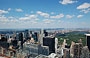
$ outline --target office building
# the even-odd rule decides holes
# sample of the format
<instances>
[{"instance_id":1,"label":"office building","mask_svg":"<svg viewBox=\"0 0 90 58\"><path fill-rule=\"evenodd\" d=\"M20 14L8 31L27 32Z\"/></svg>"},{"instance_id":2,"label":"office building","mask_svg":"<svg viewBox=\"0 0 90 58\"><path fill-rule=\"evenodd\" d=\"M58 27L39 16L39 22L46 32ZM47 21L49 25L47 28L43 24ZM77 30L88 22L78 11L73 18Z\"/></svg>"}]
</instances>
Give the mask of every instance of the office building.
<instances>
[{"instance_id":1,"label":"office building","mask_svg":"<svg viewBox=\"0 0 90 58\"><path fill-rule=\"evenodd\" d=\"M28 54L37 55L41 55L39 54L45 55L49 55L49 47L47 46L43 46L39 44L26 43L25 42L24 49L25 49L24 52L26 50Z\"/></svg>"},{"instance_id":2,"label":"office building","mask_svg":"<svg viewBox=\"0 0 90 58\"><path fill-rule=\"evenodd\" d=\"M64 48L63 50L64 56L63 54L63 58L70 58L70 50L68 48Z\"/></svg>"},{"instance_id":3,"label":"office building","mask_svg":"<svg viewBox=\"0 0 90 58\"><path fill-rule=\"evenodd\" d=\"M72 42L71 44L70 51L70 56L73 58L80 58L82 54L82 52L81 52L83 47L82 43L76 43Z\"/></svg>"},{"instance_id":4,"label":"office building","mask_svg":"<svg viewBox=\"0 0 90 58\"><path fill-rule=\"evenodd\" d=\"M88 47L90 52L90 34L86 34L86 44Z\"/></svg>"},{"instance_id":5,"label":"office building","mask_svg":"<svg viewBox=\"0 0 90 58\"><path fill-rule=\"evenodd\" d=\"M44 31L44 35L45 37L48 36L48 31L47 33L45 29Z\"/></svg>"},{"instance_id":6,"label":"office building","mask_svg":"<svg viewBox=\"0 0 90 58\"><path fill-rule=\"evenodd\" d=\"M17 47L18 41L16 40L12 40L11 43L14 47Z\"/></svg>"},{"instance_id":7,"label":"office building","mask_svg":"<svg viewBox=\"0 0 90 58\"><path fill-rule=\"evenodd\" d=\"M66 39L64 39L62 46L64 48L67 46Z\"/></svg>"},{"instance_id":8,"label":"office building","mask_svg":"<svg viewBox=\"0 0 90 58\"><path fill-rule=\"evenodd\" d=\"M30 39L30 34L29 30L25 30L24 35L24 36L26 40L29 39Z\"/></svg>"},{"instance_id":9,"label":"office building","mask_svg":"<svg viewBox=\"0 0 90 58\"><path fill-rule=\"evenodd\" d=\"M32 37L33 37L36 43L38 40L38 33L36 32L35 31L33 35L32 33Z\"/></svg>"},{"instance_id":10,"label":"office building","mask_svg":"<svg viewBox=\"0 0 90 58\"><path fill-rule=\"evenodd\" d=\"M82 55L81 58L89 58L89 51L88 46L85 46L83 47L81 53L82 51Z\"/></svg>"},{"instance_id":11,"label":"office building","mask_svg":"<svg viewBox=\"0 0 90 58\"><path fill-rule=\"evenodd\" d=\"M19 33L19 41L21 41L21 42L20 45L21 43L21 48L23 48L23 33Z\"/></svg>"},{"instance_id":12,"label":"office building","mask_svg":"<svg viewBox=\"0 0 90 58\"><path fill-rule=\"evenodd\" d=\"M43 46L43 42L44 32L42 28L40 31L39 39L39 43Z\"/></svg>"},{"instance_id":13,"label":"office building","mask_svg":"<svg viewBox=\"0 0 90 58\"><path fill-rule=\"evenodd\" d=\"M49 48L49 53L55 53L57 50L58 39L54 37L43 37L43 46L48 46Z\"/></svg>"}]
</instances>

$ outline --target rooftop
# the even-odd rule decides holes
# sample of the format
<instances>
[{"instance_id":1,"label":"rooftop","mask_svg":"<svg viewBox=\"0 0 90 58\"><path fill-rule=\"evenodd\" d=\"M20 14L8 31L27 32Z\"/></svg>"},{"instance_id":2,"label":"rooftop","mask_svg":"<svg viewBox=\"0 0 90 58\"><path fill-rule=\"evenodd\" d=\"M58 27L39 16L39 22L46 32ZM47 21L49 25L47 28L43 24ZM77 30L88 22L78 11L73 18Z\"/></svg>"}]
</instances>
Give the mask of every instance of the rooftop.
<instances>
[{"instance_id":1,"label":"rooftop","mask_svg":"<svg viewBox=\"0 0 90 58\"><path fill-rule=\"evenodd\" d=\"M85 34L86 36L90 36L90 34Z\"/></svg>"}]
</instances>

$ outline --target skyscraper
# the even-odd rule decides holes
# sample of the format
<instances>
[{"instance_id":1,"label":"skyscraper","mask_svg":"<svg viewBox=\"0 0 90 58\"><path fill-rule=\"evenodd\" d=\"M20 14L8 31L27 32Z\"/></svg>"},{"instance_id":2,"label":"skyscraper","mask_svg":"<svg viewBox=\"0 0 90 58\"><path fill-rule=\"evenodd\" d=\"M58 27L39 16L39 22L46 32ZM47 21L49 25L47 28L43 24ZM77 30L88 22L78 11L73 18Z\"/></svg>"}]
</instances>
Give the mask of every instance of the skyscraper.
<instances>
[{"instance_id":1,"label":"skyscraper","mask_svg":"<svg viewBox=\"0 0 90 58\"><path fill-rule=\"evenodd\" d=\"M88 47L90 52L90 34L86 34L86 44Z\"/></svg>"},{"instance_id":2,"label":"skyscraper","mask_svg":"<svg viewBox=\"0 0 90 58\"><path fill-rule=\"evenodd\" d=\"M41 29L40 34L39 38L40 36L39 41L40 43L43 47L43 38L44 36L43 29Z\"/></svg>"},{"instance_id":3,"label":"skyscraper","mask_svg":"<svg viewBox=\"0 0 90 58\"><path fill-rule=\"evenodd\" d=\"M24 36L26 40L29 39L30 35L30 34L29 30L25 30Z\"/></svg>"},{"instance_id":4,"label":"skyscraper","mask_svg":"<svg viewBox=\"0 0 90 58\"><path fill-rule=\"evenodd\" d=\"M54 53L58 50L56 50L57 48L57 43L58 45L57 41L58 42L57 38L53 37L44 37L43 40L43 46L48 46L49 48L49 53Z\"/></svg>"},{"instance_id":5,"label":"skyscraper","mask_svg":"<svg viewBox=\"0 0 90 58\"><path fill-rule=\"evenodd\" d=\"M38 33L36 31L33 35L32 33L32 37L33 37L36 43L38 40Z\"/></svg>"},{"instance_id":6,"label":"skyscraper","mask_svg":"<svg viewBox=\"0 0 90 58\"><path fill-rule=\"evenodd\" d=\"M21 41L21 48L23 48L23 33L19 33L19 41Z\"/></svg>"},{"instance_id":7,"label":"skyscraper","mask_svg":"<svg viewBox=\"0 0 90 58\"><path fill-rule=\"evenodd\" d=\"M87 46L84 46L82 49L82 54L81 58L89 58L89 50Z\"/></svg>"},{"instance_id":8,"label":"skyscraper","mask_svg":"<svg viewBox=\"0 0 90 58\"><path fill-rule=\"evenodd\" d=\"M70 58L70 50L66 48L64 48L63 51L64 53L63 58Z\"/></svg>"},{"instance_id":9,"label":"skyscraper","mask_svg":"<svg viewBox=\"0 0 90 58\"><path fill-rule=\"evenodd\" d=\"M82 54L82 52L81 52L83 47L82 43L76 43L72 42L71 45L70 50L70 54L72 58L81 58Z\"/></svg>"},{"instance_id":10,"label":"skyscraper","mask_svg":"<svg viewBox=\"0 0 90 58\"><path fill-rule=\"evenodd\" d=\"M48 36L48 31L47 33L45 29L44 31L44 36Z\"/></svg>"}]
</instances>

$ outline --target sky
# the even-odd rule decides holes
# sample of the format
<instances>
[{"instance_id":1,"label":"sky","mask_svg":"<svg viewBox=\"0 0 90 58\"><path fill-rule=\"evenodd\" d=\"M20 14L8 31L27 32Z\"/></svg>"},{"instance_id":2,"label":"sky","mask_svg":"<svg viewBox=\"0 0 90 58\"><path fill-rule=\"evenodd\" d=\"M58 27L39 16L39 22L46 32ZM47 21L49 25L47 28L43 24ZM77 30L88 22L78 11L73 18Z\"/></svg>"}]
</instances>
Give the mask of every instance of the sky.
<instances>
[{"instance_id":1,"label":"sky","mask_svg":"<svg viewBox=\"0 0 90 58\"><path fill-rule=\"evenodd\" d=\"M7 29L14 28L12 29L16 28L14 29L19 28L19 29L22 28L20 29L25 28L90 28L90 1L88 0L0 0L0 29Z\"/></svg>"}]
</instances>

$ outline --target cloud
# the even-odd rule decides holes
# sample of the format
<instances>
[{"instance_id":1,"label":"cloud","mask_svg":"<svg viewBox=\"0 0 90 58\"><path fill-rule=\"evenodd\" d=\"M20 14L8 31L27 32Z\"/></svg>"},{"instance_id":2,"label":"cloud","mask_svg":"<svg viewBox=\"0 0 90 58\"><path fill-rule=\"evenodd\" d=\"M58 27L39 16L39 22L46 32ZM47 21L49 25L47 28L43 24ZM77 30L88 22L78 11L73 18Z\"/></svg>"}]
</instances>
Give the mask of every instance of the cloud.
<instances>
[{"instance_id":1,"label":"cloud","mask_svg":"<svg viewBox=\"0 0 90 58\"><path fill-rule=\"evenodd\" d=\"M10 9L12 8L8 8L8 11L12 10Z\"/></svg>"},{"instance_id":2,"label":"cloud","mask_svg":"<svg viewBox=\"0 0 90 58\"><path fill-rule=\"evenodd\" d=\"M70 19L74 17L74 15L66 15L66 18Z\"/></svg>"},{"instance_id":3,"label":"cloud","mask_svg":"<svg viewBox=\"0 0 90 58\"><path fill-rule=\"evenodd\" d=\"M23 10L19 8L15 10L18 12L23 12Z\"/></svg>"},{"instance_id":4,"label":"cloud","mask_svg":"<svg viewBox=\"0 0 90 58\"><path fill-rule=\"evenodd\" d=\"M77 7L77 9L85 9L90 7L90 4L88 3L83 3L83 4Z\"/></svg>"},{"instance_id":5,"label":"cloud","mask_svg":"<svg viewBox=\"0 0 90 58\"><path fill-rule=\"evenodd\" d=\"M54 20L46 19L44 19L43 22L47 24L54 22Z\"/></svg>"},{"instance_id":6,"label":"cloud","mask_svg":"<svg viewBox=\"0 0 90 58\"><path fill-rule=\"evenodd\" d=\"M40 12L42 11L37 11L37 15L38 14L43 17L48 18L49 18L50 15L48 13Z\"/></svg>"},{"instance_id":7,"label":"cloud","mask_svg":"<svg viewBox=\"0 0 90 58\"><path fill-rule=\"evenodd\" d=\"M79 12L83 12L86 13L90 12L90 3L83 3L83 4L78 6L77 9L82 10Z\"/></svg>"},{"instance_id":8,"label":"cloud","mask_svg":"<svg viewBox=\"0 0 90 58\"><path fill-rule=\"evenodd\" d=\"M15 18L11 16L7 18L11 19Z\"/></svg>"},{"instance_id":9,"label":"cloud","mask_svg":"<svg viewBox=\"0 0 90 58\"><path fill-rule=\"evenodd\" d=\"M36 21L31 21L31 23L35 24L39 23Z\"/></svg>"},{"instance_id":10,"label":"cloud","mask_svg":"<svg viewBox=\"0 0 90 58\"><path fill-rule=\"evenodd\" d=\"M67 4L71 4L77 2L76 0L63 0L61 1L58 2L65 5Z\"/></svg>"},{"instance_id":11,"label":"cloud","mask_svg":"<svg viewBox=\"0 0 90 58\"><path fill-rule=\"evenodd\" d=\"M14 23L15 21L15 23L20 21L14 17L10 16L11 17L6 17L5 15L1 15L0 18L0 23L5 23L3 24L8 23L6 24L10 23Z\"/></svg>"},{"instance_id":12,"label":"cloud","mask_svg":"<svg viewBox=\"0 0 90 58\"><path fill-rule=\"evenodd\" d=\"M83 15L78 15L77 18L79 18L83 17Z\"/></svg>"},{"instance_id":13,"label":"cloud","mask_svg":"<svg viewBox=\"0 0 90 58\"><path fill-rule=\"evenodd\" d=\"M10 12L4 10L0 10L0 14L5 14Z\"/></svg>"},{"instance_id":14,"label":"cloud","mask_svg":"<svg viewBox=\"0 0 90 58\"><path fill-rule=\"evenodd\" d=\"M1 16L0 17L0 22L7 23L5 22L9 22L8 18L3 15Z\"/></svg>"},{"instance_id":15,"label":"cloud","mask_svg":"<svg viewBox=\"0 0 90 58\"><path fill-rule=\"evenodd\" d=\"M39 11L37 11L37 14L45 18L55 19L59 19L65 16L63 15L65 14L60 14L52 16L50 14ZM54 14L54 12L51 12L51 14Z\"/></svg>"},{"instance_id":16,"label":"cloud","mask_svg":"<svg viewBox=\"0 0 90 58\"><path fill-rule=\"evenodd\" d=\"M23 17L19 18L19 20L25 20L23 21L32 20L37 20L37 15L30 15Z\"/></svg>"},{"instance_id":17,"label":"cloud","mask_svg":"<svg viewBox=\"0 0 90 58\"><path fill-rule=\"evenodd\" d=\"M64 17L64 14L60 14L55 16L50 16L50 18L55 19L59 19Z\"/></svg>"},{"instance_id":18,"label":"cloud","mask_svg":"<svg viewBox=\"0 0 90 58\"><path fill-rule=\"evenodd\" d=\"M79 12L89 13L90 12L90 8L86 9L83 9Z\"/></svg>"}]
</instances>

